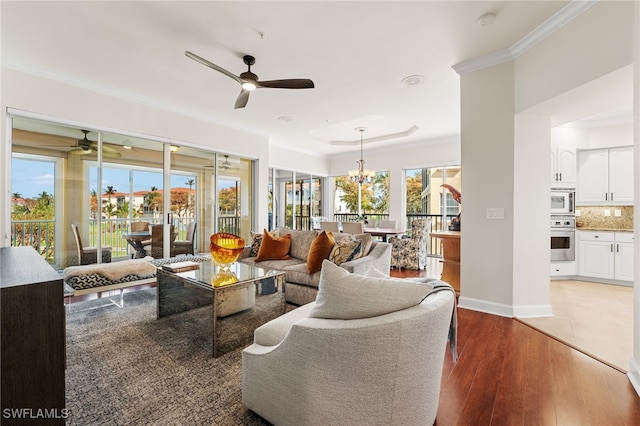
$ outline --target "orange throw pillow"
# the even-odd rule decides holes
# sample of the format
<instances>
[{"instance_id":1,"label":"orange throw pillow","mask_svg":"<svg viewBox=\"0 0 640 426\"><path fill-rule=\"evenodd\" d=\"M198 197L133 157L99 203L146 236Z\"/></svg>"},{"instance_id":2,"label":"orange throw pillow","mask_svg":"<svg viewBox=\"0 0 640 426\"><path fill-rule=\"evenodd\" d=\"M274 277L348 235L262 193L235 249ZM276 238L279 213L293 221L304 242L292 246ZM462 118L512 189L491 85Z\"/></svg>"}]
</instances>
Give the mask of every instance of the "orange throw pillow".
<instances>
[{"instance_id":1,"label":"orange throw pillow","mask_svg":"<svg viewBox=\"0 0 640 426\"><path fill-rule=\"evenodd\" d=\"M291 243L291 234L288 234L275 238L265 229L263 233L262 243L261 244L255 262L258 262L266 260L282 260L291 258L288 254Z\"/></svg>"},{"instance_id":2,"label":"orange throw pillow","mask_svg":"<svg viewBox=\"0 0 640 426\"><path fill-rule=\"evenodd\" d=\"M328 258L335 244L335 240L332 232L321 231L311 243L310 250L307 259L307 266L309 273L314 273L321 270L323 260Z\"/></svg>"}]
</instances>

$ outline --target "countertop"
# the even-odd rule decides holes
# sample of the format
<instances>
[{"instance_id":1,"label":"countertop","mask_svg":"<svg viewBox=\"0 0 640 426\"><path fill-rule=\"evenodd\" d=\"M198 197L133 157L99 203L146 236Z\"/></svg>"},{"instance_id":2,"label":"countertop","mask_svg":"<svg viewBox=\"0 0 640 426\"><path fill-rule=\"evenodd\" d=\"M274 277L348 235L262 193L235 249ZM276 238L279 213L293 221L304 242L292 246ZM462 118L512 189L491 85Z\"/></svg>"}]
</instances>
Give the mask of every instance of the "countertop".
<instances>
[{"instance_id":1,"label":"countertop","mask_svg":"<svg viewBox=\"0 0 640 426\"><path fill-rule=\"evenodd\" d=\"M576 231L590 231L609 232L633 232L633 229L623 228L609 228L582 226L584 227L576 227Z\"/></svg>"}]
</instances>

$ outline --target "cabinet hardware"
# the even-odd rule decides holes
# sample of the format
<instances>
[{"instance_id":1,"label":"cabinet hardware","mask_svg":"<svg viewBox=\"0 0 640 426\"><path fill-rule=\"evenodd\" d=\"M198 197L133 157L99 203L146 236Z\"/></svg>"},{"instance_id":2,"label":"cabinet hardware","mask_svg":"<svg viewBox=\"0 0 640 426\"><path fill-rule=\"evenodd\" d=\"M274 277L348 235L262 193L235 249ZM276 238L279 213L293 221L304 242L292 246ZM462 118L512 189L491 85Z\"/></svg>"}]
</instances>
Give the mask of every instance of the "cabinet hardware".
<instances>
[{"instance_id":1,"label":"cabinet hardware","mask_svg":"<svg viewBox=\"0 0 640 426\"><path fill-rule=\"evenodd\" d=\"M619 244L616 244L616 252L619 253Z\"/></svg>"},{"instance_id":2,"label":"cabinet hardware","mask_svg":"<svg viewBox=\"0 0 640 426\"><path fill-rule=\"evenodd\" d=\"M605 193L605 201L609 200L608 199L608 193Z\"/></svg>"},{"instance_id":3,"label":"cabinet hardware","mask_svg":"<svg viewBox=\"0 0 640 426\"><path fill-rule=\"evenodd\" d=\"M612 191L611 194L610 200L613 201L614 200L614 196Z\"/></svg>"},{"instance_id":4,"label":"cabinet hardware","mask_svg":"<svg viewBox=\"0 0 640 426\"><path fill-rule=\"evenodd\" d=\"M613 245L615 244L611 243L610 248L610 250L613 254L614 249L613 251Z\"/></svg>"},{"instance_id":5,"label":"cabinet hardware","mask_svg":"<svg viewBox=\"0 0 640 426\"><path fill-rule=\"evenodd\" d=\"M560 171L559 176L559 181L562 181L562 174Z\"/></svg>"}]
</instances>

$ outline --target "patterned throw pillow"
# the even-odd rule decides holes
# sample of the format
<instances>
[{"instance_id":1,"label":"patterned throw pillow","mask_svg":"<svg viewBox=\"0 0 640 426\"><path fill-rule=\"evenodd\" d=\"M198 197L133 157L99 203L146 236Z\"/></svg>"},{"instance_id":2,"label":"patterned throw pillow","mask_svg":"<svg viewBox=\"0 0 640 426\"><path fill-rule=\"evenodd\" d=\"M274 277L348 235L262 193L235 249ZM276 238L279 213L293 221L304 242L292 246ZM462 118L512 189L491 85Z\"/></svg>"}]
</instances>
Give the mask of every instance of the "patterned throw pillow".
<instances>
[{"instance_id":1,"label":"patterned throw pillow","mask_svg":"<svg viewBox=\"0 0 640 426\"><path fill-rule=\"evenodd\" d=\"M354 259L359 252L361 245L361 241L349 238L344 238L336 242L329 256L329 260L337 265L341 265L343 263Z\"/></svg>"},{"instance_id":2,"label":"patterned throw pillow","mask_svg":"<svg viewBox=\"0 0 640 426\"><path fill-rule=\"evenodd\" d=\"M373 239L371 235L372 234L364 233L362 234L356 234L355 239L361 241L361 247L359 253L354 258L360 258L368 255L372 248L373 243Z\"/></svg>"}]
</instances>

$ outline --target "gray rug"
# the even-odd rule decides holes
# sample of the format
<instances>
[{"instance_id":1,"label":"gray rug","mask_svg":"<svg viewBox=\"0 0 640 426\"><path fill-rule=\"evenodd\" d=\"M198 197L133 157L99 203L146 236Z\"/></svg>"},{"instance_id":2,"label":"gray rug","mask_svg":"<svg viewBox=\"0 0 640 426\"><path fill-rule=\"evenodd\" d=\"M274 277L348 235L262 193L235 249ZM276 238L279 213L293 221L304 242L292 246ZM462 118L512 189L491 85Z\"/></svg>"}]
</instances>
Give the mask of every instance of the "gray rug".
<instances>
[{"instance_id":1,"label":"gray rug","mask_svg":"<svg viewBox=\"0 0 640 426\"><path fill-rule=\"evenodd\" d=\"M272 318L277 309L273 309L281 294L272 295L273 305L262 310L253 309L250 315L233 315L218 321L224 335L234 337L219 346L223 355L217 358L212 358L211 337L212 332L211 307L206 307L158 320L156 314L155 289L147 289L124 294L124 309L113 306L87 309L105 302L97 300L74 304L73 311L67 314L67 343L66 404L70 412L69 425L262 425L269 424L244 407L241 401L241 349L252 341L252 329Z\"/></svg>"}]
</instances>

